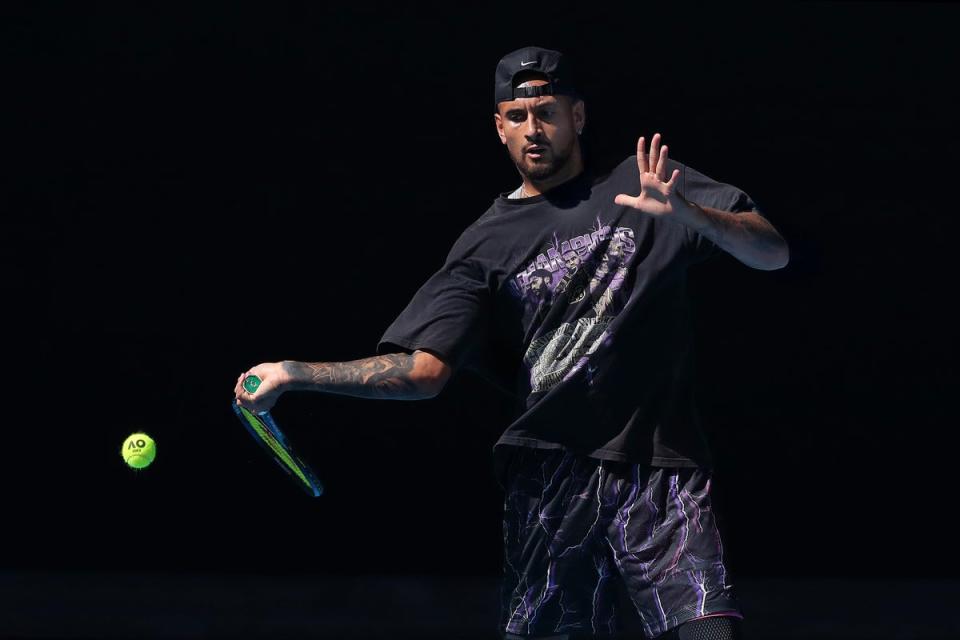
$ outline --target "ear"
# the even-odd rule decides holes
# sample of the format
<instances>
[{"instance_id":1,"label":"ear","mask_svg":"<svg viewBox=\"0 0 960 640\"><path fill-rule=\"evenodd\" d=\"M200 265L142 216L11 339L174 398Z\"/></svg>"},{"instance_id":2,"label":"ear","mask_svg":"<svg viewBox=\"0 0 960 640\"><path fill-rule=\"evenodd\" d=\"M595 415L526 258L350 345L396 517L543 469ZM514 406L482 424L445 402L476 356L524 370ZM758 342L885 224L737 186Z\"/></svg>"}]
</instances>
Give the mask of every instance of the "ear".
<instances>
[{"instance_id":1,"label":"ear","mask_svg":"<svg viewBox=\"0 0 960 640\"><path fill-rule=\"evenodd\" d=\"M499 113L495 113L494 116L496 129L502 144L506 145L506 137L503 130L503 124L501 115Z\"/></svg>"},{"instance_id":2,"label":"ear","mask_svg":"<svg viewBox=\"0 0 960 640\"><path fill-rule=\"evenodd\" d=\"M585 105L583 100L576 100L572 107L574 125L577 132L582 132L585 124Z\"/></svg>"}]
</instances>

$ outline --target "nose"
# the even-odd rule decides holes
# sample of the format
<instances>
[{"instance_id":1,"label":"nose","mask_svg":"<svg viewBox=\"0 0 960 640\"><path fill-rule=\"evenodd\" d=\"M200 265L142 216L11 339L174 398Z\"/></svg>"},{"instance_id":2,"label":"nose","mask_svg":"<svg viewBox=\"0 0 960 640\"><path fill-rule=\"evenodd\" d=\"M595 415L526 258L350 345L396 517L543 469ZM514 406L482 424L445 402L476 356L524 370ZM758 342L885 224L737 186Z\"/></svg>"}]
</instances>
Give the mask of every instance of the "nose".
<instances>
[{"instance_id":1,"label":"nose","mask_svg":"<svg viewBox=\"0 0 960 640\"><path fill-rule=\"evenodd\" d=\"M524 135L531 140L537 139L542 133L540 121L533 112L529 112L526 122L526 130Z\"/></svg>"}]
</instances>

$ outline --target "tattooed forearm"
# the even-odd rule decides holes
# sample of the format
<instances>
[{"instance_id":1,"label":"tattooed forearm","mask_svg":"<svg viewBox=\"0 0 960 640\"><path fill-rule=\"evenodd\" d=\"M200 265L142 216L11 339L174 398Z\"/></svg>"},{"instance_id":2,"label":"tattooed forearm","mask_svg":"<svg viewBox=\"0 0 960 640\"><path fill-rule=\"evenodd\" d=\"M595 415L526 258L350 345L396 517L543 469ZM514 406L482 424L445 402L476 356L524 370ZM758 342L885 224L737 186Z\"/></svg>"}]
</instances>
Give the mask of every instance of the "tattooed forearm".
<instances>
[{"instance_id":1,"label":"tattooed forearm","mask_svg":"<svg viewBox=\"0 0 960 640\"><path fill-rule=\"evenodd\" d=\"M786 265L789 259L789 251L783 238L771 224L762 216L753 212L732 213L691 203L691 227L745 264L754 268L769 270L781 268Z\"/></svg>"},{"instance_id":2,"label":"tattooed forearm","mask_svg":"<svg viewBox=\"0 0 960 640\"><path fill-rule=\"evenodd\" d=\"M413 400L431 397L437 393L427 382L415 374L415 354L396 353L346 362L309 362L283 361L284 370L291 376L290 390L314 390L366 398Z\"/></svg>"}]
</instances>

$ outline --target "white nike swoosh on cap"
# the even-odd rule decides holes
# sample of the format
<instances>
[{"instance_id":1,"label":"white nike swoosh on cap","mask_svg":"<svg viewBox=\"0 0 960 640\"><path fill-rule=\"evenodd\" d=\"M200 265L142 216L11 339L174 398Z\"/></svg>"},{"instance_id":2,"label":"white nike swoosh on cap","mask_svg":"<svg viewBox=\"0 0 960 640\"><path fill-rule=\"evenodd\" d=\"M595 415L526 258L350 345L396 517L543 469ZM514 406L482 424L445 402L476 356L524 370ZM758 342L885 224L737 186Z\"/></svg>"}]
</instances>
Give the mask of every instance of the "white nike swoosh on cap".
<instances>
[{"instance_id":1,"label":"white nike swoosh on cap","mask_svg":"<svg viewBox=\"0 0 960 640\"><path fill-rule=\"evenodd\" d=\"M527 65L536 63L536 61L523 62L523 61L520 63L522 67Z\"/></svg>"}]
</instances>

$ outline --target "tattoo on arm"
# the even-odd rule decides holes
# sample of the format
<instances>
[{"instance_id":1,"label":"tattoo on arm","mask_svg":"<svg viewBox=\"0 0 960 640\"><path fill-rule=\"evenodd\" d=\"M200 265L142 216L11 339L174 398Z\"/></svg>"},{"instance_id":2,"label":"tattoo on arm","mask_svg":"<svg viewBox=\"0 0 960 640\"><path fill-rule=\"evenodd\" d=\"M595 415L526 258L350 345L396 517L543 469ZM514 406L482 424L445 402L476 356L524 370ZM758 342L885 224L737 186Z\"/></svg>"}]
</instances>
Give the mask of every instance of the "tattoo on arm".
<instances>
[{"instance_id":1,"label":"tattoo on arm","mask_svg":"<svg viewBox=\"0 0 960 640\"><path fill-rule=\"evenodd\" d=\"M761 215L755 212L733 213L700 205L695 205L703 211L709 221L699 232L708 238L724 250L734 255L749 266L760 268L766 264L779 262L784 252L789 255L784 240L772 225Z\"/></svg>"},{"instance_id":2,"label":"tattoo on arm","mask_svg":"<svg viewBox=\"0 0 960 640\"><path fill-rule=\"evenodd\" d=\"M413 374L415 361L413 354L394 353L346 362L320 362L308 363L292 361L286 361L282 364L293 380L289 388L297 390L315 390L366 398L393 399L420 399L433 395Z\"/></svg>"}]
</instances>

